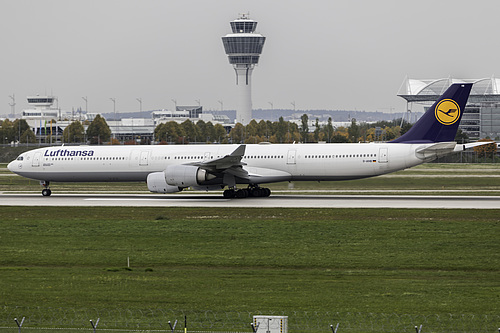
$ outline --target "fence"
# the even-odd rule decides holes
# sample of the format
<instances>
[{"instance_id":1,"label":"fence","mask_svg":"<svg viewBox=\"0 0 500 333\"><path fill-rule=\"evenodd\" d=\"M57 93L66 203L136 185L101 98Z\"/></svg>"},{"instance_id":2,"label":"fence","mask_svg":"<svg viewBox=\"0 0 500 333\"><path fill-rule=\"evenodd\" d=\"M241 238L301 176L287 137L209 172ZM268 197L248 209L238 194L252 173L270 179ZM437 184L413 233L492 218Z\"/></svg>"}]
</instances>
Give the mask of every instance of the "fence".
<instances>
[{"instance_id":1,"label":"fence","mask_svg":"<svg viewBox=\"0 0 500 333\"><path fill-rule=\"evenodd\" d=\"M186 317L188 332L253 332L250 324L254 315L288 315L288 325L290 333L301 332L331 332L330 325L336 326L339 322L338 333L347 332L415 332L415 326L423 325L422 333L437 332L497 332L500 325L500 315L452 314L398 314L335 312L311 312L297 311L275 312L269 311L239 312L189 311L182 311L159 309L83 309L28 307L11 307L5 306L0 308L0 332L16 332L25 331L31 333L71 331L81 330L94 331L90 321L95 325L99 318L95 331L130 332L172 332L171 325L178 321L175 331L183 332ZM24 316L22 327L18 328L13 318L18 318L19 325Z\"/></svg>"}]
</instances>

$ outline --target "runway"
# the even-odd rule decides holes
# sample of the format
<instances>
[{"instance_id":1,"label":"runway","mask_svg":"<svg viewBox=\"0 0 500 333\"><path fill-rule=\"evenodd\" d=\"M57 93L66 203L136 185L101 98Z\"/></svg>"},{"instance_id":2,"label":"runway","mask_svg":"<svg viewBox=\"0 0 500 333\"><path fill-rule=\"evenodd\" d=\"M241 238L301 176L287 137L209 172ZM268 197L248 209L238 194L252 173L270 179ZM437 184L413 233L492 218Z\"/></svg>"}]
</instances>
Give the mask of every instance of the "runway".
<instances>
[{"instance_id":1,"label":"runway","mask_svg":"<svg viewBox=\"0 0 500 333\"><path fill-rule=\"evenodd\" d=\"M378 195L276 195L266 198L224 199L220 194L143 195L133 194L54 194L50 197L43 197L39 194L24 194L0 193L0 206L85 206L89 207L104 206L150 207L232 207L265 208L281 207L286 208L416 208L451 209L500 209L500 196L450 196Z\"/></svg>"}]
</instances>

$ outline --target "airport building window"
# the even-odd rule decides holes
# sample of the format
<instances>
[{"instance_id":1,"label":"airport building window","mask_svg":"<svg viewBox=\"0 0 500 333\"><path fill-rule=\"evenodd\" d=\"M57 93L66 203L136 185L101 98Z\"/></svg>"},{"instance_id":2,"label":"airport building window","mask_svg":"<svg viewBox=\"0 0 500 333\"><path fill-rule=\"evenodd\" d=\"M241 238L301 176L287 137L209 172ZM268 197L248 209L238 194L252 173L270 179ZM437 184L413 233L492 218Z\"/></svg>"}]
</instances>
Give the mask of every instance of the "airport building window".
<instances>
[{"instance_id":1,"label":"airport building window","mask_svg":"<svg viewBox=\"0 0 500 333\"><path fill-rule=\"evenodd\" d=\"M258 54L262 53L263 45L264 45L265 37L259 36L243 36L241 37L223 37L223 43L227 54L249 54L247 53L254 54Z\"/></svg>"}]
</instances>

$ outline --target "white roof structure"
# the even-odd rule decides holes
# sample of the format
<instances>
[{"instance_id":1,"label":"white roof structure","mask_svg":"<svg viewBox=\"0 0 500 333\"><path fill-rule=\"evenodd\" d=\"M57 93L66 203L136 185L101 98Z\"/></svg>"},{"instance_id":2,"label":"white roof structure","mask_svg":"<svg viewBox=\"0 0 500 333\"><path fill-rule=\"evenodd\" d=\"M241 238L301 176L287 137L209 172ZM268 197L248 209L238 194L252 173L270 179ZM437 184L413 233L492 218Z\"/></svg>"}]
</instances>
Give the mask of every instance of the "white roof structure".
<instances>
[{"instance_id":1,"label":"white roof structure","mask_svg":"<svg viewBox=\"0 0 500 333\"><path fill-rule=\"evenodd\" d=\"M422 79L424 80L411 79L407 77L404 81L399 90L398 95L409 102L424 102L435 101L452 83L472 83L474 84L472 88L468 103L472 104L477 103L500 103L500 80L494 77L479 79L455 79L450 77L439 79Z\"/></svg>"}]
</instances>

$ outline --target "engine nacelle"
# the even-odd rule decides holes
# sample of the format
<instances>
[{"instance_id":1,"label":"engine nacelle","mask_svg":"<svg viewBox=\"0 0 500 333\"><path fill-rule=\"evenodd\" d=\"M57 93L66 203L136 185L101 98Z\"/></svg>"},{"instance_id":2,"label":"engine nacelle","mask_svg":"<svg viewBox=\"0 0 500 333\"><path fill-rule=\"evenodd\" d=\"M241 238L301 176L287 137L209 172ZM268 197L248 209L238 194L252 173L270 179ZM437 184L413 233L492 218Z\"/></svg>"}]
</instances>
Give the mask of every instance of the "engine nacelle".
<instances>
[{"instance_id":1,"label":"engine nacelle","mask_svg":"<svg viewBox=\"0 0 500 333\"><path fill-rule=\"evenodd\" d=\"M183 165L171 165L173 166L168 166L164 172L167 185L182 187L195 186L202 185L206 182L215 178L215 176L210 174L204 169L195 166Z\"/></svg>"},{"instance_id":2,"label":"engine nacelle","mask_svg":"<svg viewBox=\"0 0 500 333\"><path fill-rule=\"evenodd\" d=\"M182 188L178 187L179 186L174 186L167 184L165 174L164 172L156 172L149 174L147 178L147 184L148 188L151 192L158 193L174 193L182 191Z\"/></svg>"}]
</instances>

